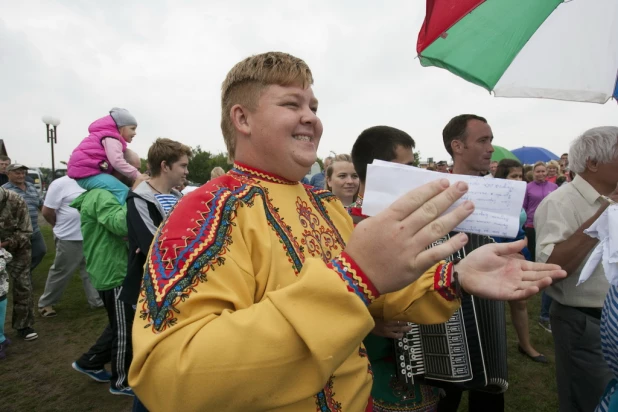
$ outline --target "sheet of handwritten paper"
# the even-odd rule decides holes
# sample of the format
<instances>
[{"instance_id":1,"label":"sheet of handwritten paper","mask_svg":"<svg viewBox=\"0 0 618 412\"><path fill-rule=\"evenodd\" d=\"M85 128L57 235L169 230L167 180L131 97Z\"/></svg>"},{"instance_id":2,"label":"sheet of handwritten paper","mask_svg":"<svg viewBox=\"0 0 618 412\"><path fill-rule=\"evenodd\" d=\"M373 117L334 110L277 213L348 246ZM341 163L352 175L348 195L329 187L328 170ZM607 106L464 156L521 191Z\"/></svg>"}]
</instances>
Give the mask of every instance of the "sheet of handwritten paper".
<instances>
[{"instance_id":1,"label":"sheet of handwritten paper","mask_svg":"<svg viewBox=\"0 0 618 412\"><path fill-rule=\"evenodd\" d=\"M460 175L448 174L429 171L414 167L375 160L368 168L365 195L363 202L363 214L373 216L386 208L402 195L431 181L446 178L453 184L458 181L466 182L469 187L468 193L459 200L453 207L455 207L465 200L471 200L475 205L475 211L455 229L456 231L508 238L515 238L519 229L519 220L526 188L525 182Z\"/></svg>"}]
</instances>

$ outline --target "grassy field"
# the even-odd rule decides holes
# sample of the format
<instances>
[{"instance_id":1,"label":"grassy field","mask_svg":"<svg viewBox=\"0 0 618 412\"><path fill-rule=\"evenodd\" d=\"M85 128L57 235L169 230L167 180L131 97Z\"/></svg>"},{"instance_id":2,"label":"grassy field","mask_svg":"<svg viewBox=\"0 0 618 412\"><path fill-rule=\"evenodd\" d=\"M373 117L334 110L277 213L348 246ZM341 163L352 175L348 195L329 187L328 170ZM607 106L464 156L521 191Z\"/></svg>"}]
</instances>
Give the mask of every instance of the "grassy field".
<instances>
[{"instance_id":1,"label":"grassy field","mask_svg":"<svg viewBox=\"0 0 618 412\"><path fill-rule=\"evenodd\" d=\"M17 337L10 325L12 301L10 297L5 330L14 343L8 350L8 358L0 362L0 410L5 412L40 411L131 411L132 398L112 395L108 392L109 384L97 383L72 369L70 364L93 344L107 323L104 309L89 309L79 277L75 275L60 303L54 307L59 316L52 318L41 318L37 313L35 327L40 339L32 342L24 342ZM529 300L530 328L531 339L536 349L547 356L551 362L548 366L534 363L517 352L517 341L509 320L508 337L509 389L506 394L506 411L527 411L554 412L558 410L552 337L536 323L540 305L540 295ZM45 224L41 226L48 246L48 253L33 275L34 283L35 307L44 289L48 269L53 262L54 252L51 228ZM461 411L468 410L462 403Z\"/></svg>"}]
</instances>

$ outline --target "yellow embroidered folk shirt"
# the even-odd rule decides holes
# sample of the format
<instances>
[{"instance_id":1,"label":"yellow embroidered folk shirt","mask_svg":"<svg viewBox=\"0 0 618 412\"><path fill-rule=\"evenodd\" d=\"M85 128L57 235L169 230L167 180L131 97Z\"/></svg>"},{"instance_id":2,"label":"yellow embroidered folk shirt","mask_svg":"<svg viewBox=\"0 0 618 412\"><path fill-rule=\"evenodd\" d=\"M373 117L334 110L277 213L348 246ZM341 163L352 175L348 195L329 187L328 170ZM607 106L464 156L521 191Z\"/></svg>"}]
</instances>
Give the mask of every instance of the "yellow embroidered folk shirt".
<instances>
[{"instance_id":1,"label":"yellow embroidered folk shirt","mask_svg":"<svg viewBox=\"0 0 618 412\"><path fill-rule=\"evenodd\" d=\"M151 412L182 409L188 411L364 411L368 405L372 381L371 370L362 341L374 326L373 317L428 323L445 323L459 305L443 265L433 268L410 286L399 292L380 296L357 265L342 251L353 229L352 220L338 199L330 193L236 164L232 171L183 197L155 236L147 261L133 329L133 359L128 380L139 398Z\"/></svg>"}]
</instances>

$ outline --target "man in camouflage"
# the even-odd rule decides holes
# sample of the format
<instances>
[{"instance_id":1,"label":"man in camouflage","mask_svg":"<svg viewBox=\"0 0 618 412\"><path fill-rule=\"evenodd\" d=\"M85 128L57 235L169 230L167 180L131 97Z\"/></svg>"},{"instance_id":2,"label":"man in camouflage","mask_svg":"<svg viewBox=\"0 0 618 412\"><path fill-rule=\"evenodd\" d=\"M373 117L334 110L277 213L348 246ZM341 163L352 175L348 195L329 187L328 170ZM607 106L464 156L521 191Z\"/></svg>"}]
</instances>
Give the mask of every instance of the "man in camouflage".
<instances>
[{"instance_id":1,"label":"man in camouflage","mask_svg":"<svg viewBox=\"0 0 618 412\"><path fill-rule=\"evenodd\" d=\"M34 310L32 284L30 275L32 226L27 204L20 195L0 187L0 234L1 246L13 255L13 259L7 266L7 270L13 283L13 298L12 327L17 330L20 336L27 341L37 339L38 335L32 327L34 323Z\"/></svg>"}]
</instances>

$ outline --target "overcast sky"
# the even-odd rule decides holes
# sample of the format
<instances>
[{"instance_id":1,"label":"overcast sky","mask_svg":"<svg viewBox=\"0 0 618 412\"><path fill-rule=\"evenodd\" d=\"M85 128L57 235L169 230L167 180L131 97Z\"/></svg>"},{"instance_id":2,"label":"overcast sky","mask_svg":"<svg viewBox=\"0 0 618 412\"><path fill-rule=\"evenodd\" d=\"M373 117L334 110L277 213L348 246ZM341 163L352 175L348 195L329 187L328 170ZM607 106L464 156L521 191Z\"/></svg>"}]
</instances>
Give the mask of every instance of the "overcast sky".
<instances>
[{"instance_id":1,"label":"overcast sky","mask_svg":"<svg viewBox=\"0 0 618 412\"><path fill-rule=\"evenodd\" d=\"M558 154L568 151L569 141L588 128L603 125L618 125L618 108L613 100L604 105L540 100L495 98L486 91L438 68L422 68L416 56L416 38L424 17L424 0L363 1L199 1L154 0L138 2L118 1L0 1L0 134L12 159L33 167L48 167L51 163L42 116L49 115L60 118L55 161L66 160L74 148L87 134L88 125L115 106L128 108L139 121L138 133L130 147L145 157L149 146L156 137L167 137L217 153L226 150L220 132L220 86L228 70L237 62L250 55L272 50L288 52L304 59L312 68L324 131L318 155L349 152L356 137L365 128L381 124L401 128L414 137L423 158L448 159L441 137L441 130L451 117L465 112L485 116L492 127L496 144L511 149L525 146L543 146Z\"/></svg>"}]
</instances>

